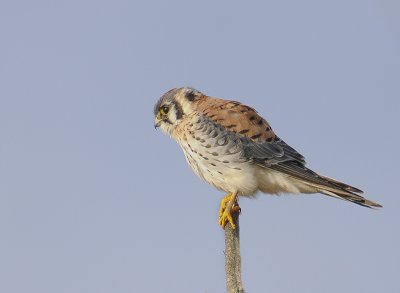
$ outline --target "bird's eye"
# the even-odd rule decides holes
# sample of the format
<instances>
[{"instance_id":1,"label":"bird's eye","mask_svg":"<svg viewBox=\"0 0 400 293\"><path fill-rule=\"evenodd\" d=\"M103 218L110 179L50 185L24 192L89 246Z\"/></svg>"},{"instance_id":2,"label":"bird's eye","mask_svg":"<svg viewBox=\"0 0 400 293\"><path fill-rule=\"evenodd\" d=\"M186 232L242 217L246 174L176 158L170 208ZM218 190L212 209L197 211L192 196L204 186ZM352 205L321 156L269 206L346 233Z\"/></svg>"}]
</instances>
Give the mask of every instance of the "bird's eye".
<instances>
[{"instance_id":1,"label":"bird's eye","mask_svg":"<svg viewBox=\"0 0 400 293\"><path fill-rule=\"evenodd\" d=\"M163 115L167 115L169 111L169 107L167 106L162 106L159 111L161 111L159 112Z\"/></svg>"}]
</instances>

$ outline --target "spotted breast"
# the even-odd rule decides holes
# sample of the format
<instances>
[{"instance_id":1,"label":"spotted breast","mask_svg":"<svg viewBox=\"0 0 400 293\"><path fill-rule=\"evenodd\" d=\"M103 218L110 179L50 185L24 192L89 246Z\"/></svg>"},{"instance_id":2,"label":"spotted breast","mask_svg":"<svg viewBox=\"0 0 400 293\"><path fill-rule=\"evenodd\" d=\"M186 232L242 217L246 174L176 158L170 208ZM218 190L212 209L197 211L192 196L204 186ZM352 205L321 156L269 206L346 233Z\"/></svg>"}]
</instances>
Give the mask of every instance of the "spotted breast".
<instances>
[{"instance_id":1,"label":"spotted breast","mask_svg":"<svg viewBox=\"0 0 400 293\"><path fill-rule=\"evenodd\" d=\"M243 150L240 138L220 125L216 123L208 117L192 114L184 125L182 130L185 134L179 137L179 142L184 152L187 162L196 174L204 180L218 189L225 191L237 191L243 195L251 195L257 192L257 183L253 171L255 169L249 166L243 156Z\"/></svg>"}]
</instances>

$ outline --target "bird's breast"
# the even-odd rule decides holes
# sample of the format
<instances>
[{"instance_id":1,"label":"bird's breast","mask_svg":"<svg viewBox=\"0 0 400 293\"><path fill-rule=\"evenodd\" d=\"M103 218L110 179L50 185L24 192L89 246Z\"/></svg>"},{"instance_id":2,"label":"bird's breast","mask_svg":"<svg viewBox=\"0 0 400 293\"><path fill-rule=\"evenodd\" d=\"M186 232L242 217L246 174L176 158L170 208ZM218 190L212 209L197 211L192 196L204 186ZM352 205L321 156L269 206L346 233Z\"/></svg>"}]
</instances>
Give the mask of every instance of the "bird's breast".
<instances>
[{"instance_id":1,"label":"bird's breast","mask_svg":"<svg viewBox=\"0 0 400 293\"><path fill-rule=\"evenodd\" d=\"M238 192L244 195L249 195L254 194L257 190L257 181L254 175L255 167L243 158L242 149L238 139L228 132L203 119L198 118L190 120L179 139L177 140L182 148L189 165L198 176L216 188L228 192Z\"/></svg>"}]
</instances>

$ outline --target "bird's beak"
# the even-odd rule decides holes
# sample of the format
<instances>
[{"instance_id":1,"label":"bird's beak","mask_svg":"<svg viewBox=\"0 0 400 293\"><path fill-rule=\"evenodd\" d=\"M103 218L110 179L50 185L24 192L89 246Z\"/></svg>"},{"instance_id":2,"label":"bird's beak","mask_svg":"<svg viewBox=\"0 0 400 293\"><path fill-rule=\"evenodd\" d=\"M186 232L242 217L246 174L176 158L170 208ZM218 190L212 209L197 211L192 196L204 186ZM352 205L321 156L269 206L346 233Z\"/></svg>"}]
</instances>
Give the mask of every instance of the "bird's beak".
<instances>
[{"instance_id":1,"label":"bird's beak","mask_svg":"<svg viewBox=\"0 0 400 293\"><path fill-rule=\"evenodd\" d=\"M160 127L161 123L161 120L157 118L159 117L156 117L155 120L154 128L156 129Z\"/></svg>"}]
</instances>

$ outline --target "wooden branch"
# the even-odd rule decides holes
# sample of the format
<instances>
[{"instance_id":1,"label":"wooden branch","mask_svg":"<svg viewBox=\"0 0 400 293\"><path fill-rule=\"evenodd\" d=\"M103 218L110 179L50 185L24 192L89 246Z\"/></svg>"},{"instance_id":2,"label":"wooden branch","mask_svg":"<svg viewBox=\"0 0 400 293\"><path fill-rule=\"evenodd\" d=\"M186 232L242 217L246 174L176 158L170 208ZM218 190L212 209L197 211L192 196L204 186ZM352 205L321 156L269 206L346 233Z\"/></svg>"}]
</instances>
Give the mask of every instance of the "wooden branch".
<instances>
[{"instance_id":1,"label":"wooden branch","mask_svg":"<svg viewBox=\"0 0 400 293\"><path fill-rule=\"evenodd\" d=\"M241 262L240 249L239 226L239 213L241 212L237 212L232 215L236 224L236 228L237 229L233 230L229 222L225 227L225 267L226 275L227 293L244 293L243 285L241 278Z\"/></svg>"}]
</instances>

